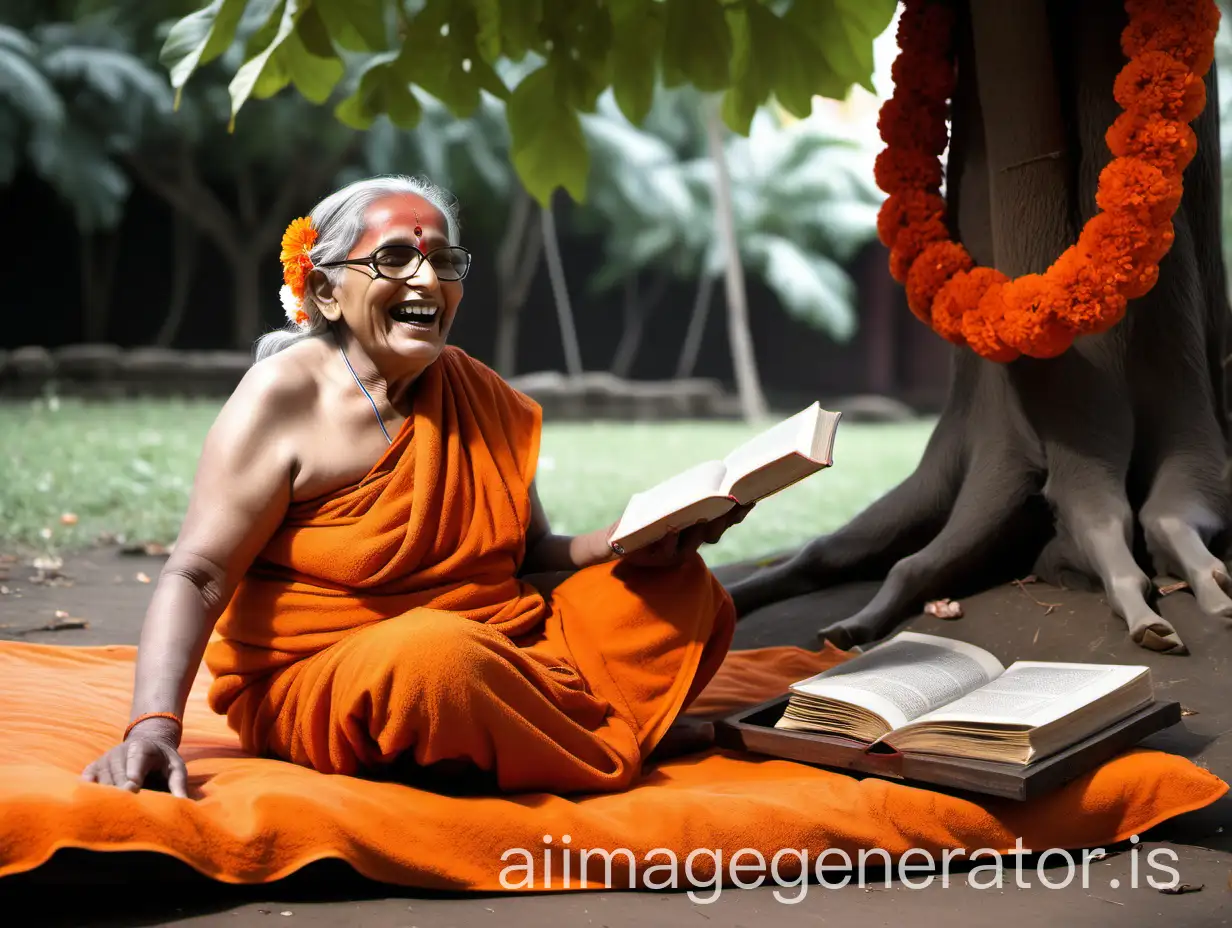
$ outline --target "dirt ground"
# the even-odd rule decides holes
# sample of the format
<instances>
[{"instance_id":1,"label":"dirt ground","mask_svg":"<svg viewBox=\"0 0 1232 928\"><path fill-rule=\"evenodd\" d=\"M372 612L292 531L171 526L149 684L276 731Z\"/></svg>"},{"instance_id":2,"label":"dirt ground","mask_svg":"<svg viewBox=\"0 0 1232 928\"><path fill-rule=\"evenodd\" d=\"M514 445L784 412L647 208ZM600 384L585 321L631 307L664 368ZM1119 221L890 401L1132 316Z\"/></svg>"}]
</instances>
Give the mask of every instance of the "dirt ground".
<instances>
[{"instance_id":1,"label":"dirt ground","mask_svg":"<svg viewBox=\"0 0 1232 928\"><path fill-rule=\"evenodd\" d=\"M924 888L878 881L866 886L782 888L724 889L721 893L631 892L519 896L442 896L364 882L340 864L316 865L281 883L258 887L231 887L208 883L178 864L147 856L62 853L38 873L11 878L0 885L0 925L74 926L197 925L356 925L397 928L558 925L652 928L671 925L750 926L765 918L777 926L859 925L865 928L911 923L914 928L961 925L1223 925L1232 922L1232 798L1144 834L1140 848L1168 847L1178 855L1171 864L1195 891L1167 895L1148 885L1125 847L1092 866L1087 887L1079 877L1061 888L1049 889L1043 881L1064 882L1064 866L1037 868L1034 858L1024 858L1020 887L1011 869L1002 888L977 888L952 871L948 887L938 879ZM1225 779L1232 777L1232 704L1223 676L1232 657L1232 622L1203 618L1186 590L1164 595L1159 606L1190 648L1189 656L1162 656L1134 647L1098 595L1030 584L1004 586L964 600L964 616L954 621L918 616L903 627L961 638L991 649L1003 662L1024 658L1149 663L1161 697L1179 700L1191 712L1180 724L1145 743L1187 756ZM134 642L162 560L101 549L67 558L60 585L30 582L35 571L20 562L0 566L0 636L73 645ZM793 601L742 622L735 647L792 644L815 648L815 629L856 609L874 592L871 585L853 585Z\"/></svg>"}]
</instances>

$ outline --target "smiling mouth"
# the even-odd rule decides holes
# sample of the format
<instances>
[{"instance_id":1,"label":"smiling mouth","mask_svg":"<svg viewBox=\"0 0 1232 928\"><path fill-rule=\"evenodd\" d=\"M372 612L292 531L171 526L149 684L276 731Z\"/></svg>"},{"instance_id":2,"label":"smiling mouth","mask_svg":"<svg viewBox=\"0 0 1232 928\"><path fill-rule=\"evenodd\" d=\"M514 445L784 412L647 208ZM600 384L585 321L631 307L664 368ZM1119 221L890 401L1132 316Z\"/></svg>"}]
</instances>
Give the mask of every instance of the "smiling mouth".
<instances>
[{"instance_id":1,"label":"smiling mouth","mask_svg":"<svg viewBox=\"0 0 1232 928\"><path fill-rule=\"evenodd\" d=\"M440 307L435 304L416 301L407 301L392 307L389 312L392 319L396 322L424 329L434 329L441 314Z\"/></svg>"}]
</instances>

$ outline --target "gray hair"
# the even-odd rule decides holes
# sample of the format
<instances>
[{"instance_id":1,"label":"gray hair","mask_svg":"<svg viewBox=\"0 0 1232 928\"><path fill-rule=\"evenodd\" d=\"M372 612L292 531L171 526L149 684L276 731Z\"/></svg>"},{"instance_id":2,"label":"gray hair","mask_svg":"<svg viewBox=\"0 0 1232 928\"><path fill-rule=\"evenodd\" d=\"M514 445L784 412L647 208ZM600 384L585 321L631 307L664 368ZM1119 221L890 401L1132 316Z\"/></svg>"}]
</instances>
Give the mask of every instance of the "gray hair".
<instances>
[{"instance_id":1,"label":"gray hair","mask_svg":"<svg viewBox=\"0 0 1232 928\"><path fill-rule=\"evenodd\" d=\"M309 215L319 235L309 255L314 264L344 259L365 230L365 213L372 203L388 195L409 194L419 196L437 208L446 219L448 239L451 244L459 244L460 233L457 202L451 194L426 178L401 175L382 175L354 182L338 190L318 203ZM304 339L318 337L329 331L330 322L319 310L311 292L305 291L303 306L309 317L309 325L304 329L292 324L259 337L255 347L255 362L259 362ZM338 284L346 268L320 269L333 284Z\"/></svg>"}]
</instances>

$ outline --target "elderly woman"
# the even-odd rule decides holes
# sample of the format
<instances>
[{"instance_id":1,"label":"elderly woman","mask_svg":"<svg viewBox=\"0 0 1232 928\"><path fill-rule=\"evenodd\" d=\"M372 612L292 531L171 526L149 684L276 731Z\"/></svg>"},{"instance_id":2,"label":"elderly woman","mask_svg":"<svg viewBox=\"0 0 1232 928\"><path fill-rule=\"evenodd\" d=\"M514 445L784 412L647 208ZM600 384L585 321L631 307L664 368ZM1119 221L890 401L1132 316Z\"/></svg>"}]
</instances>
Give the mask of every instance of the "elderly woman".
<instances>
[{"instance_id":1,"label":"elderly woman","mask_svg":"<svg viewBox=\"0 0 1232 928\"><path fill-rule=\"evenodd\" d=\"M696 551L745 516L746 509L669 537L647 550L619 556L608 543L611 527L572 537L553 534L534 486L541 422L539 407L448 341L472 255L460 245L454 204L428 181L381 176L340 189L290 226L283 240L284 300L292 326L263 337L252 365L207 436L181 534L154 592L140 639L130 723L119 744L86 768L82 778L135 791L161 777L174 795L187 796L186 769L178 752L188 691L202 658L213 676L208 705L227 718L245 750L331 773L384 778L471 774L498 790L601 791L624 788L727 654L735 619L731 601ZM530 576L564 571L564 582L539 589Z\"/></svg>"}]
</instances>

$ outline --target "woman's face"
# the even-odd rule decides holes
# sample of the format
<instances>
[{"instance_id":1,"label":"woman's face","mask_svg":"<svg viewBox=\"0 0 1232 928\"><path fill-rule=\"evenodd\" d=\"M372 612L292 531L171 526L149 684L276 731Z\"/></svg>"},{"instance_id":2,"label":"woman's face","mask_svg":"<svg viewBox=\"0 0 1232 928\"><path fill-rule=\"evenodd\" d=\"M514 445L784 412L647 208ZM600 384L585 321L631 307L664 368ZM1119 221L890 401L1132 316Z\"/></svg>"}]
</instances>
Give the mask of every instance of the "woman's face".
<instances>
[{"instance_id":1,"label":"woman's face","mask_svg":"<svg viewBox=\"0 0 1232 928\"><path fill-rule=\"evenodd\" d=\"M410 194L398 194L374 201L366 212L366 229L347 256L351 261L378 253L381 272L398 280L373 275L370 266L350 265L322 309L330 319L341 318L371 359L384 369L420 371L437 359L446 341L464 289L460 280L442 280L429 260L420 261L409 277L407 259L413 264L416 256L406 247L383 251L386 246L413 246L425 254L449 244L446 218L428 201ZM417 226L423 234L415 236Z\"/></svg>"}]
</instances>

